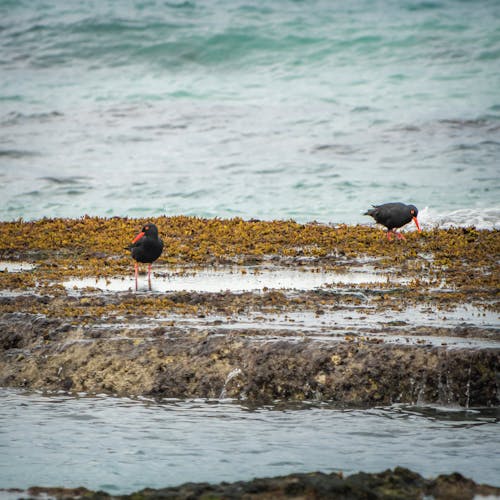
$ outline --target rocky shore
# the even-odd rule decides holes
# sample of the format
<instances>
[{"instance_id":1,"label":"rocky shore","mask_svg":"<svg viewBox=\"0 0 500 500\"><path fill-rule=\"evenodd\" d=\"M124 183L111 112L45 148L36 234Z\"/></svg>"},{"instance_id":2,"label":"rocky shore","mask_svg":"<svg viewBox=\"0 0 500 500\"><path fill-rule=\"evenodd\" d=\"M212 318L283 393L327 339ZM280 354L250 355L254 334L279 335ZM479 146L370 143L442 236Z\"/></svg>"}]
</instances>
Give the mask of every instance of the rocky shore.
<instances>
[{"instance_id":1,"label":"rocky shore","mask_svg":"<svg viewBox=\"0 0 500 500\"><path fill-rule=\"evenodd\" d=\"M209 484L205 483L189 483L174 487L159 489L146 489L126 495L111 495L104 492L95 492L82 488L70 489L33 487L26 491L17 490L3 491L11 495L26 499L51 498L62 500L82 499L91 500L131 500L154 499L191 500L197 499L212 500L220 499L229 500L267 500L281 498L307 500L335 499L344 500L407 500L429 498L440 500L471 500L475 498L500 498L500 488L477 484L473 481L458 474L441 475L434 479L426 479L416 473L404 468L397 468L376 474L359 473L346 477L336 473L326 474L318 472L306 474L293 474L281 477L257 479L232 483Z\"/></svg>"},{"instance_id":2,"label":"rocky shore","mask_svg":"<svg viewBox=\"0 0 500 500\"><path fill-rule=\"evenodd\" d=\"M406 241L387 242L381 230L360 226L299 225L291 221L268 222L233 220L207 220L184 217L154 219L166 244L164 254L156 264L152 291L143 288L136 292L130 290L131 258L124 249L144 220L86 218L0 223L0 286L0 385L40 390L168 397L238 398L254 400L327 400L343 404L438 403L471 406L497 406L499 399L499 366L498 289L500 237L498 231L477 231L473 228L408 233ZM227 268L237 280L279 272L300 272L305 277L320 274L326 286L293 288L263 286L246 290L224 290ZM169 291L173 271L180 284L203 269L221 280L219 292L197 290ZM108 288L112 280L118 280L118 292ZM362 279L349 281L353 272ZM456 314L462 307L465 317Z\"/></svg>"},{"instance_id":3,"label":"rocky shore","mask_svg":"<svg viewBox=\"0 0 500 500\"><path fill-rule=\"evenodd\" d=\"M35 314L6 313L0 321L2 356L1 380L3 385L41 390L85 392L91 394L141 395L181 398L191 397L213 398L226 397L260 401L287 400L324 400L347 404L377 404L431 402L458 404L462 406L493 406L497 405L498 349L449 349L445 346L387 344L377 339L330 341L311 340L305 334L302 338L277 337L275 331L262 329L257 340L253 331L226 329L210 326L190 332L175 326L146 326L134 328L117 325L104 328L97 324L75 327L61 318L48 319Z\"/></svg>"},{"instance_id":4,"label":"rocky shore","mask_svg":"<svg viewBox=\"0 0 500 500\"><path fill-rule=\"evenodd\" d=\"M433 230L407 234L406 241L387 242L383 232L373 227L332 226L281 221L270 222L179 217L153 219L165 242L164 254L154 266L153 290L146 289L143 275L139 291L132 291L131 258L124 249L145 220L82 218L0 223L0 386L46 391L168 398L235 398L257 403L272 401L328 401L340 405L433 404L498 407L500 394L499 264L500 232L469 229ZM33 488L27 491L3 490L10 498L180 498L268 499L273 498L381 498L479 498L477 494L499 499L500 489L476 484L456 473L428 480L404 468L377 474L360 473L345 478L338 474L313 473L219 485L191 484L118 496L83 489Z\"/></svg>"}]
</instances>

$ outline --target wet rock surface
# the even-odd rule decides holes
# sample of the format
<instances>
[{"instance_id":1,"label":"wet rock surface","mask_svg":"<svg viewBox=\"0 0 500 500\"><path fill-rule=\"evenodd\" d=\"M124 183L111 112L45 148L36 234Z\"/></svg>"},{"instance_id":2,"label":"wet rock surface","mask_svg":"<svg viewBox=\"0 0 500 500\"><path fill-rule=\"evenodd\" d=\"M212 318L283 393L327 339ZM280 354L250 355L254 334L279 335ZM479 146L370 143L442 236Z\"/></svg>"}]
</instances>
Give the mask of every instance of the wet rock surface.
<instances>
[{"instance_id":1,"label":"wet rock surface","mask_svg":"<svg viewBox=\"0 0 500 500\"><path fill-rule=\"evenodd\" d=\"M165 253L154 267L157 289L130 291L131 260L123 249L144 220L84 218L76 220L60 219L0 224L0 258L9 263L0 271L0 385L41 390L167 397L239 398L253 400L329 400L341 404L436 403L481 406L498 406L500 337L498 291L500 237L498 231L477 231L473 228L429 231L408 234L407 240L388 243L381 231L366 227L331 226L278 221L206 220L186 217L154 218L165 241ZM174 276L178 287L189 281L200 289L168 290ZM248 289L237 290L240 276ZM210 287L203 289L204 280L210 280Z\"/></svg>"},{"instance_id":2,"label":"wet rock surface","mask_svg":"<svg viewBox=\"0 0 500 500\"><path fill-rule=\"evenodd\" d=\"M240 398L251 402L321 400L343 405L377 405L401 402L498 407L500 394L499 260L500 238L499 231L478 231L473 228L425 231L388 244L382 231L366 227L331 226L278 221L207 220L187 217L153 218L165 243L164 254L154 266L157 289L132 292L130 282L132 264L124 249L145 220L84 218L0 223L0 310L0 386L75 393L155 396L159 398ZM398 468L378 474L359 473L345 478L338 474L311 473L233 483L185 485L118 496L84 489L38 488L4 491L8 498L226 498L383 499L500 497L500 489L477 484L456 473L428 480L409 470ZM211 287L182 291L182 280L202 270L211 280ZM268 280L255 290L260 275L286 277L285 286ZM240 291L237 277L254 275ZM168 289L175 272L178 289Z\"/></svg>"},{"instance_id":3,"label":"wet rock surface","mask_svg":"<svg viewBox=\"0 0 500 500\"><path fill-rule=\"evenodd\" d=\"M367 340L344 340L337 342L314 341L305 336L293 339L276 336L274 331L259 331L262 340L258 341L245 330L239 331L214 327L186 331L181 328L152 326L133 329L120 326L71 326L60 320L48 320L40 316L16 313L4 316L0 323L7 348L3 351L0 378L1 385L45 390L184 398L189 397L217 398L224 397L262 401L283 400L325 400L346 404L375 404L433 402L466 406L495 406L498 402L498 349L450 349L428 345L399 345Z\"/></svg>"},{"instance_id":4,"label":"wet rock surface","mask_svg":"<svg viewBox=\"0 0 500 500\"><path fill-rule=\"evenodd\" d=\"M281 498L298 499L340 499L344 500L377 499L420 499L425 498L467 500L483 496L489 498L500 498L500 489L486 485L479 485L459 474L441 475L434 479L426 479L416 473L404 468L397 468L379 473L359 473L346 477L336 473L327 474L319 472L296 474L281 477L257 479L232 483L209 484L205 483L188 483L175 487L160 489L146 489L127 495L114 496L103 492L94 492L83 488L71 489L34 487L25 492L10 490L11 495L19 494L19 498L24 498L87 499L118 499L122 500L157 499L176 499L180 500L197 499L240 499L257 500Z\"/></svg>"}]
</instances>

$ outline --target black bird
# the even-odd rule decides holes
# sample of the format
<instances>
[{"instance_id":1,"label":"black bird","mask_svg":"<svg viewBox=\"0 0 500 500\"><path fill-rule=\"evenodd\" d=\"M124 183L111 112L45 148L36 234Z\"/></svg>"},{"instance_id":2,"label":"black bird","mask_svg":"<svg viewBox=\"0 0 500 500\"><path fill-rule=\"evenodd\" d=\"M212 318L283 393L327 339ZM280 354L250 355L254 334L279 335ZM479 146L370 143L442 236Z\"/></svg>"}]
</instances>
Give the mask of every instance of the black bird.
<instances>
[{"instance_id":1,"label":"black bird","mask_svg":"<svg viewBox=\"0 0 500 500\"><path fill-rule=\"evenodd\" d=\"M127 247L131 252L133 259L135 259L135 288L137 291L138 285L138 263L148 263L148 281L149 289L151 289L151 271L152 263L159 258L163 250L163 241L159 238L157 226L151 223L147 223L133 240L131 245Z\"/></svg>"},{"instance_id":2,"label":"black bird","mask_svg":"<svg viewBox=\"0 0 500 500\"><path fill-rule=\"evenodd\" d=\"M397 202L395 203L388 203L380 205L373 205L373 208L364 213L364 215L368 215L374 218L376 222L384 226L388 229L387 234L387 238L391 241L391 234L395 235L400 239L405 239L401 233L397 233L396 229L405 225L413 220L415 223L420 233L421 229L417 218L418 210L414 205L408 205Z\"/></svg>"}]
</instances>

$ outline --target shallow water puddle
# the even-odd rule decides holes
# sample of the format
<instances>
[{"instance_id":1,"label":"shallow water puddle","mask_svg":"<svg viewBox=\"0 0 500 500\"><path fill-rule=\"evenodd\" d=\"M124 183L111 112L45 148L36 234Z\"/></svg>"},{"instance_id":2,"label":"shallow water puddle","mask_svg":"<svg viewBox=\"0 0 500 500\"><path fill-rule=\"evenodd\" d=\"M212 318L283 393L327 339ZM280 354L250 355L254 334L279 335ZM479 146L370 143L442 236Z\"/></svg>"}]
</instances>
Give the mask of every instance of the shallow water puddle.
<instances>
[{"instance_id":1,"label":"shallow water puddle","mask_svg":"<svg viewBox=\"0 0 500 500\"><path fill-rule=\"evenodd\" d=\"M500 332L500 319L498 314L494 311L480 309L472 306L463 306L444 311L428 308L409 307L401 311L396 311L389 309L381 311L372 307L366 307L362 306L323 311L319 314L313 311L292 311L282 314L266 314L260 313L240 318L234 322L230 321L222 321L221 328L232 328L236 325L240 328L260 328L280 329L321 330L343 334L351 331L379 333L384 332L414 330L419 327L444 328L465 328L469 327L482 328ZM200 321L195 319L195 323Z\"/></svg>"},{"instance_id":2,"label":"shallow water puddle","mask_svg":"<svg viewBox=\"0 0 500 500\"><path fill-rule=\"evenodd\" d=\"M36 266L33 264L26 262L4 261L0 261L0 272L12 272L12 273L28 271L33 270Z\"/></svg>"},{"instance_id":3,"label":"shallow water puddle","mask_svg":"<svg viewBox=\"0 0 500 500\"><path fill-rule=\"evenodd\" d=\"M350 285L374 283L386 283L393 280L389 274L376 273L371 268L360 268L346 273L328 272L317 272L313 269L298 270L286 268L275 268L271 269L261 268L219 268L211 270L202 270L194 272L176 271L155 274L152 279L152 291L159 292L179 291L200 292L217 292L226 291L235 292L254 291L274 289L285 289L308 290L335 285ZM124 291L133 290L135 285L133 276L107 279L101 278L70 279L62 284L68 289L95 288L106 291ZM147 277L142 274L139 278L139 290L147 290Z\"/></svg>"},{"instance_id":4,"label":"shallow water puddle","mask_svg":"<svg viewBox=\"0 0 500 500\"><path fill-rule=\"evenodd\" d=\"M251 339L261 342L283 341L282 340L302 342L306 340L312 340L326 342L346 342L368 344L391 344L404 345L437 346L444 347L448 349L460 348L475 349L481 349L500 348L500 342L492 340L476 339L443 336L386 335L369 333L361 335L345 335L312 334L284 337L281 334L271 338L257 335Z\"/></svg>"},{"instance_id":5,"label":"shallow water puddle","mask_svg":"<svg viewBox=\"0 0 500 500\"><path fill-rule=\"evenodd\" d=\"M469 306L462 306L446 312L445 318L442 311L414 308L409 308L404 311L387 311L383 313L373 308L361 307L325 312L319 315L312 311L292 311L282 314L257 313L232 317L217 315L210 315L202 318L182 315L170 315L166 318L150 318L139 323L100 323L98 327L106 329L113 327L129 329L138 329L151 328L168 320L165 335L183 330L194 330L210 332L211 336L225 335L231 332L259 342L265 342L281 340L293 341L316 340L326 342L368 342L413 345L422 345L445 346L449 348L469 348L473 349L500 348L500 322L496 313ZM471 336L461 335L461 328L472 328ZM395 316L401 319L395 321Z\"/></svg>"},{"instance_id":6,"label":"shallow water puddle","mask_svg":"<svg viewBox=\"0 0 500 500\"><path fill-rule=\"evenodd\" d=\"M436 327L445 327L471 326L500 329L500 320L498 314L494 311L480 309L472 306L461 306L445 311L432 308L408 307L400 311L389 309L380 310L370 307L355 307L347 309L343 308L338 310L326 311L319 316L313 312L291 312L285 316L305 326L312 326L320 322L324 325L354 327L358 329L379 327L385 330L397 328L402 329L413 328L417 326Z\"/></svg>"}]
</instances>

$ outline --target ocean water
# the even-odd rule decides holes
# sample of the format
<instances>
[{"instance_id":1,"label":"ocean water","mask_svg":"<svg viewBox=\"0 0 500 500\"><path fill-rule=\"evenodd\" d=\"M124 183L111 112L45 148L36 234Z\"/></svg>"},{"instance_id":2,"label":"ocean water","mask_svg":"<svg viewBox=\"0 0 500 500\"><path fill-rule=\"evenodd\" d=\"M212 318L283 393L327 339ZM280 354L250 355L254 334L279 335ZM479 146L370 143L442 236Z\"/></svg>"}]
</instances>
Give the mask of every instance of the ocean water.
<instances>
[{"instance_id":1,"label":"ocean water","mask_svg":"<svg viewBox=\"0 0 500 500\"><path fill-rule=\"evenodd\" d=\"M0 389L0 488L60 485L104 490L115 494L128 493L147 487L175 486L187 482L211 482L232 481L320 470L324 472L343 471L347 476L359 471L378 472L398 465L410 468L429 478L458 471L477 482L500 486L498 451L500 440L498 430L498 410L395 406L366 409L341 409L322 404L280 405L254 408L232 401L173 400L160 402L101 396L76 398L62 395L25 394L11 389Z\"/></svg>"},{"instance_id":2,"label":"ocean water","mask_svg":"<svg viewBox=\"0 0 500 500\"><path fill-rule=\"evenodd\" d=\"M111 0L68 2L61 0L0 0L0 220L82 215L123 216L189 215L354 223L371 223L363 213L373 203L392 201L412 202L422 211L424 224L500 227L500 2L496 0L353 0L348 2L283 0L268 2L257 0Z\"/></svg>"}]
</instances>

